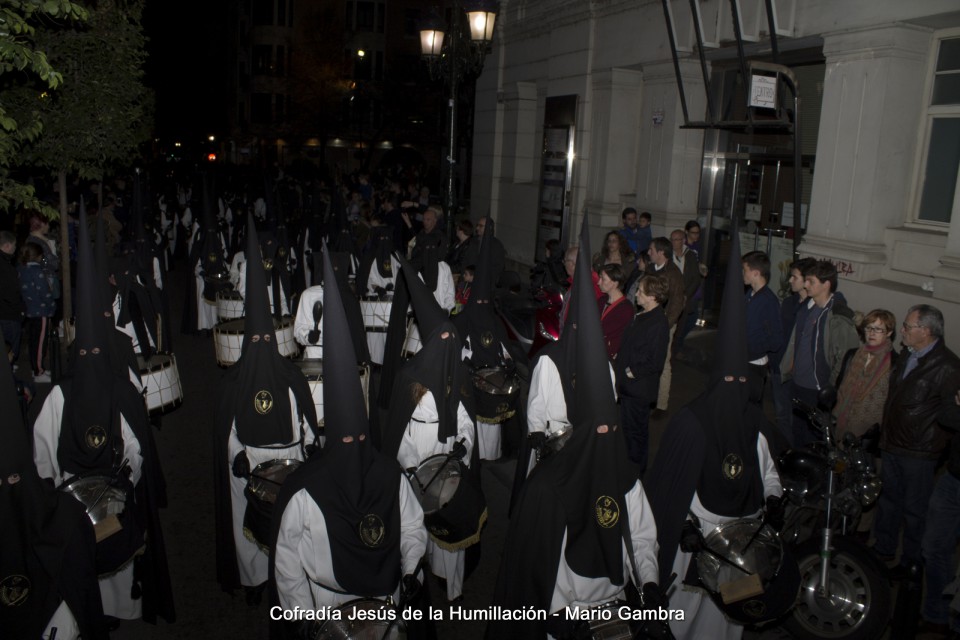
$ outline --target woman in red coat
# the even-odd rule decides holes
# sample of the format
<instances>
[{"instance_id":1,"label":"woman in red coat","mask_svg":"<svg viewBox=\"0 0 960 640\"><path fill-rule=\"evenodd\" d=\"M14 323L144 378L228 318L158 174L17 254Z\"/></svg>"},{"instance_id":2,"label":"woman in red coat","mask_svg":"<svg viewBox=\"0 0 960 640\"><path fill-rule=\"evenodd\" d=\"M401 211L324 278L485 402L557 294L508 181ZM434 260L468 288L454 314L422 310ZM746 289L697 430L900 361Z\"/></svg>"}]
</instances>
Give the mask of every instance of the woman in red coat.
<instances>
[{"instance_id":1,"label":"woman in red coat","mask_svg":"<svg viewBox=\"0 0 960 640\"><path fill-rule=\"evenodd\" d=\"M632 320L635 310L634 306L630 300L626 298L622 290L624 279L624 273L620 265L614 264L602 265L599 271L599 285L602 295L598 300L598 305L601 315L601 324L608 356L611 360L615 359L620 346L622 336L626 328Z\"/></svg>"}]
</instances>

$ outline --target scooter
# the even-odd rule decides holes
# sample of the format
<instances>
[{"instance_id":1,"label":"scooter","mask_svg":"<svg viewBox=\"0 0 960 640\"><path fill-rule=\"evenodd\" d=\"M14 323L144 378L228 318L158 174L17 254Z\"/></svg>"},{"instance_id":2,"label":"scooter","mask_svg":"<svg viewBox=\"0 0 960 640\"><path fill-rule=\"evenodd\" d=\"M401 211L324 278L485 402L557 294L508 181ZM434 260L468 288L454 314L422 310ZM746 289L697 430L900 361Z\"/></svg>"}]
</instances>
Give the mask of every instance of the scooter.
<instances>
[{"instance_id":1,"label":"scooter","mask_svg":"<svg viewBox=\"0 0 960 640\"><path fill-rule=\"evenodd\" d=\"M494 306L508 333L508 337L520 344L524 352L531 358L548 343L557 340L560 334L560 318L564 302L562 289L554 285L532 285L527 296L513 291L505 291L494 298Z\"/></svg>"}]
</instances>

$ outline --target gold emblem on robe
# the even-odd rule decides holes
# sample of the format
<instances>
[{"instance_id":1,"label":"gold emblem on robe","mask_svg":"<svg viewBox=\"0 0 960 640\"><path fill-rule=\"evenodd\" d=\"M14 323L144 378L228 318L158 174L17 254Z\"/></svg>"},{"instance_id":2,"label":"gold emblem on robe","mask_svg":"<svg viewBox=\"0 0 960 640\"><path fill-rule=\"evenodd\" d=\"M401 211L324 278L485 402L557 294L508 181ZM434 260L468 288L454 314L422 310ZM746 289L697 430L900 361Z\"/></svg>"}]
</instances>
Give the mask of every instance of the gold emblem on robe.
<instances>
[{"instance_id":1,"label":"gold emblem on robe","mask_svg":"<svg viewBox=\"0 0 960 640\"><path fill-rule=\"evenodd\" d=\"M99 449L104 445L107 439L107 433L100 425L93 425L86 430L85 435L85 442L88 447L92 449Z\"/></svg>"},{"instance_id":2,"label":"gold emblem on robe","mask_svg":"<svg viewBox=\"0 0 960 640\"><path fill-rule=\"evenodd\" d=\"M616 525L619 519L620 511L618 503L612 497L606 496L600 496L597 500L595 506L596 518L601 527L610 528Z\"/></svg>"},{"instance_id":3,"label":"gold emblem on robe","mask_svg":"<svg viewBox=\"0 0 960 640\"><path fill-rule=\"evenodd\" d=\"M255 408L258 413L262 415L265 415L271 411L273 406L273 402L272 395L267 390L261 390L255 395L254 402Z\"/></svg>"},{"instance_id":4,"label":"gold emblem on robe","mask_svg":"<svg viewBox=\"0 0 960 640\"><path fill-rule=\"evenodd\" d=\"M385 528L382 520L377 514L367 514L361 520L358 528L361 541L366 545L370 547L377 547L383 542L385 535Z\"/></svg>"}]
</instances>

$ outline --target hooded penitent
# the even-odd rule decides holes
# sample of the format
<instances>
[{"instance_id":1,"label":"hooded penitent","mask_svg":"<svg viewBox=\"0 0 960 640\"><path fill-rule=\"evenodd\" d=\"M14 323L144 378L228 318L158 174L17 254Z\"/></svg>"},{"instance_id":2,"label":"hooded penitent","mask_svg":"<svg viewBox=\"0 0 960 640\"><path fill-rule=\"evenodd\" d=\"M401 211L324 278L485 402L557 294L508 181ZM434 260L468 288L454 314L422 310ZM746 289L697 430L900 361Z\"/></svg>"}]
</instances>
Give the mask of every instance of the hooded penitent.
<instances>
[{"instance_id":1,"label":"hooded penitent","mask_svg":"<svg viewBox=\"0 0 960 640\"><path fill-rule=\"evenodd\" d=\"M759 510L764 503L763 474L758 464L757 441L759 432L770 433L764 415L748 400L748 360L746 344L745 298L743 292L738 230L734 229L718 328L716 357L708 389L677 414L666 431L657 456L646 477L647 492L658 526L660 580L664 580L671 570L679 543L682 526L695 491L706 509L721 516L747 516Z\"/></svg>"},{"instance_id":2,"label":"hooded penitent","mask_svg":"<svg viewBox=\"0 0 960 640\"><path fill-rule=\"evenodd\" d=\"M478 263L475 269L475 277L471 290L470 298L464 310L456 316L455 321L461 340L469 339L472 352L470 360L473 368L492 367L501 366L504 360L502 345L510 345L503 323L496 314L492 302L492 273L491 258L493 226L488 224L485 228L484 240L481 246ZM522 353L511 353L511 356L522 361L524 357Z\"/></svg>"},{"instance_id":3,"label":"hooded penitent","mask_svg":"<svg viewBox=\"0 0 960 640\"><path fill-rule=\"evenodd\" d=\"M33 640L40 638L50 619L62 601L66 602L76 620L82 637L103 640L108 637L104 624L95 564L96 542L92 525L80 503L66 493L57 491L37 475L28 429L23 423L15 394L12 372L7 362L0 362L0 442L0 528L0 627L5 638L13 640ZM6 345L0 335L0 352L6 352Z\"/></svg>"},{"instance_id":4,"label":"hooded penitent","mask_svg":"<svg viewBox=\"0 0 960 640\"><path fill-rule=\"evenodd\" d=\"M378 226L372 228L370 232L371 238L371 246L363 256L357 275L357 290L365 295L367 291L367 284L370 274L374 268L383 279L393 279L396 275L393 270L393 232L391 228L386 226Z\"/></svg>"},{"instance_id":5,"label":"hooded penitent","mask_svg":"<svg viewBox=\"0 0 960 640\"><path fill-rule=\"evenodd\" d=\"M423 348L400 368L394 383L383 447L384 453L396 458L405 428L419 401L412 392L415 385L422 385L432 393L437 407L438 417L437 439L442 443L458 432L457 411L462 400L469 410L469 384L460 352L461 348L456 329L425 284L420 279L409 262L399 257L404 280L412 302L423 342Z\"/></svg>"},{"instance_id":6,"label":"hooded penitent","mask_svg":"<svg viewBox=\"0 0 960 640\"><path fill-rule=\"evenodd\" d=\"M102 216L98 216L96 226L96 242L94 249L95 276L91 295L95 296L97 308L102 314L100 319L107 328L107 339L110 343L109 353L111 366L116 374L129 377L131 371L139 380L140 370L130 337L118 329L112 303L117 296L117 287L109 281L113 273L108 256ZM80 231L77 237L77 246L83 241L89 248L90 242L86 223L86 211L81 197L80 204ZM76 352L75 348L70 359L72 360Z\"/></svg>"},{"instance_id":7,"label":"hooded penitent","mask_svg":"<svg viewBox=\"0 0 960 640\"><path fill-rule=\"evenodd\" d=\"M274 316L279 318L282 314L282 305L279 301L283 299L289 300L292 294L291 278L289 270L290 246L286 221L281 204L282 198L276 198L269 180L265 178L264 183L268 225L266 230L260 234L263 263L267 273L267 278L274 304L273 309Z\"/></svg>"},{"instance_id":8,"label":"hooded penitent","mask_svg":"<svg viewBox=\"0 0 960 640\"><path fill-rule=\"evenodd\" d=\"M348 593L369 596L383 596L393 593L400 581L400 531L399 484L402 480L399 464L376 450L371 443L367 413L350 333L339 290L331 286L325 290L323 322L323 335L340 337L324 343L324 398L326 442L322 453L311 458L285 481L275 510L274 531L278 531L284 507L291 497L302 489L306 489L322 513L327 530L336 582ZM329 258L324 265L328 273L333 268Z\"/></svg>"},{"instance_id":9,"label":"hooded penitent","mask_svg":"<svg viewBox=\"0 0 960 640\"><path fill-rule=\"evenodd\" d=\"M265 270L259 257L258 237L251 214L247 222L247 265L245 301L244 335L240 359L225 372L220 388L215 425L215 471L218 580L226 591L240 586L233 535L227 453L231 429L235 426L238 439L245 445L259 447L288 443L292 430L289 392L293 392L299 412L314 435L318 433L316 411L308 384L302 372L294 363L280 355L277 347L274 321L270 314Z\"/></svg>"},{"instance_id":10,"label":"hooded penitent","mask_svg":"<svg viewBox=\"0 0 960 640\"><path fill-rule=\"evenodd\" d=\"M606 354L600 320L589 276L589 240L583 233L575 277L574 293L577 297L575 346L577 374L570 418L574 428L569 441L558 453L537 465L525 484L513 512L493 604L511 608L523 605L549 611L562 551L566 563L575 574L587 578L607 578L615 585L625 585L623 549L625 530L629 525L625 496L638 481L639 469L628 460ZM491 623L487 637L537 638L545 635L545 623L541 622ZM568 538L562 550L564 532Z\"/></svg>"},{"instance_id":11,"label":"hooded penitent","mask_svg":"<svg viewBox=\"0 0 960 640\"><path fill-rule=\"evenodd\" d=\"M144 621L155 622L159 615L172 623L175 618L172 593L158 509L166 506L166 488L142 396L130 381L127 372L115 372L111 363L111 346L112 316L106 319L101 309L103 297L88 239L82 225L78 245L77 308L77 329L70 375L59 383L64 402L57 451L59 467L67 477L88 472L112 473L120 468L124 453L121 418L125 419L138 442L142 458L141 477L135 488L136 522L143 526L147 543L145 553L136 559L135 578L142 588L143 606L142 613Z\"/></svg>"},{"instance_id":12,"label":"hooded penitent","mask_svg":"<svg viewBox=\"0 0 960 640\"><path fill-rule=\"evenodd\" d=\"M114 270L114 274L122 301L117 322L122 326L132 323L140 346L140 350L148 359L152 352L151 341L159 350L163 350L160 340L158 317L163 307L161 293L157 287L153 271L154 252L151 244L148 240L144 226L139 174L135 174L132 213L132 224L134 228L134 238Z\"/></svg>"}]
</instances>

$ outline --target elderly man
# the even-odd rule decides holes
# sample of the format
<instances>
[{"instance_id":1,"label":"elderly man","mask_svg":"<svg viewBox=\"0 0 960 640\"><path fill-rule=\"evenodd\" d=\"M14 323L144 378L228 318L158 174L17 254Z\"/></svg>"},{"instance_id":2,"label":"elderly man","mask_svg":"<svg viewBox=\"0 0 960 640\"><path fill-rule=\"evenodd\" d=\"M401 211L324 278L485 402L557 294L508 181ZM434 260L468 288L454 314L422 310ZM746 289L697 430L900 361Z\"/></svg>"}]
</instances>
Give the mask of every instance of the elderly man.
<instances>
[{"instance_id":1,"label":"elderly man","mask_svg":"<svg viewBox=\"0 0 960 640\"><path fill-rule=\"evenodd\" d=\"M921 544L938 461L949 440L949 433L938 423L950 410L960 383L960 359L945 346L943 316L937 308L923 304L910 308L901 327L901 340L908 354L901 355L890 377L890 388L884 411L883 428L880 445L883 455L882 479L883 489L878 504L878 513L874 532L876 537L875 552L886 560L892 560L898 548L901 525L905 528L899 566L893 573L902 575L907 568L921 563Z\"/></svg>"},{"instance_id":2,"label":"elderly man","mask_svg":"<svg viewBox=\"0 0 960 640\"><path fill-rule=\"evenodd\" d=\"M414 245L411 254L411 261L414 265L419 264L423 250L428 247L437 247L437 256L446 256L448 243L445 235L438 226L439 219L443 216L442 211L438 206L429 206L423 213L422 227L414 239Z\"/></svg>"}]
</instances>

